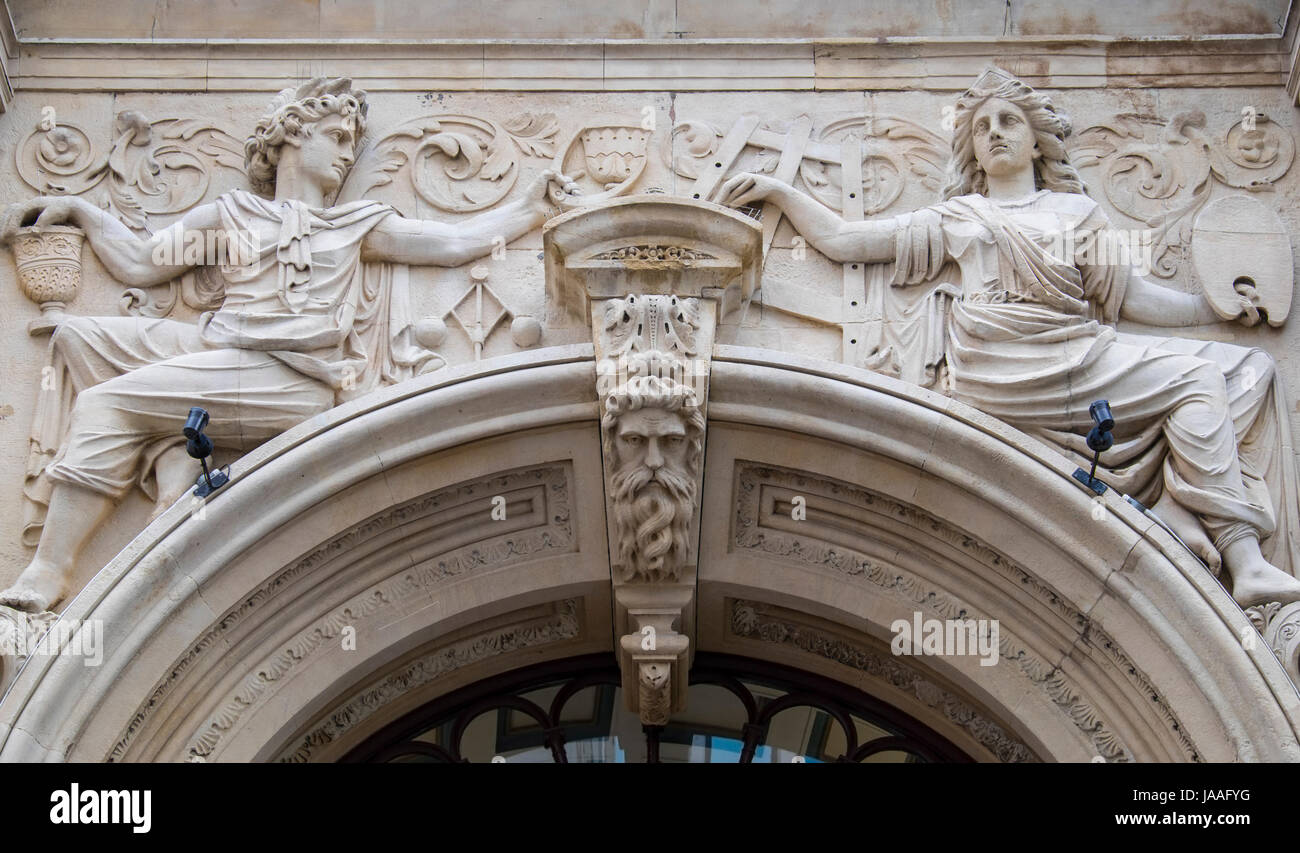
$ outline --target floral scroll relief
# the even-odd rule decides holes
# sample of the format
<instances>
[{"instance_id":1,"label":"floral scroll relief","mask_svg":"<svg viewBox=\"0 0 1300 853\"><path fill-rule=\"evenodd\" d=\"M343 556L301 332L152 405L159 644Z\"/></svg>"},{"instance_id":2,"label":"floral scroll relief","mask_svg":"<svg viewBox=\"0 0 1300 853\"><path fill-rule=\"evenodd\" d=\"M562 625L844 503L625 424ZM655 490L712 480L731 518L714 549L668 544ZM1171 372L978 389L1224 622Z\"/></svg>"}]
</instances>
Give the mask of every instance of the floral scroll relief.
<instances>
[{"instance_id":1,"label":"floral scroll relief","mask_svg":"<svg viewBox=\"0 0 1300 853\"><path fill-rule=\"evenodd\" d=\"M138 111L124 110L115 119L111 145L103 151L82 127L46 117L16 146L15 158L18 175L32 188L45 195L81 195L103 186L102 206L134 231L149 233L152 217L178 214L201 202L208 194L214 168L219 166L243 173L243 143L205 119L167 118L151 121ZM156 317L166 316L180 300L198 310L212 309L222 293L206 272L196 271L159 288L126 288L118 304L123 314Z\"/></svg>"},{"instance_id":2,"label":"floral scroll relief","mask_svg":"<svg viewBox=\"0 0 1300 853\"><path fill-rule=\"evenodd\" d=\"M465 115L448 114L409 120L362 152L339 196L339 203L363 198L371 189L392 183L396 172L405 170L418 197L440 210L456 213L476 212L495 205L508 194L518 177L520 156L554 158L558 122L552 113L524 113L502 122Z\"/></svg>"},{"instance_id":3,"label":"floral scroll relief","mask_svg":"<svg viewBox=\"0 0 1300 853\"><path fill-rule=\"evenodd\" d=\"M16 171L29 186L45 195L80 195L104 183L108 191L105 207L132 230L148 231L151 216L180 213L200 202L208 192L213 167L220 165L243 173L243 143L204 119L167 118L151 121L136 110L120 111L114 123L112 144L102 153L89 134L74 124L43 121L16 147Z\"/></svg>"},{"instance_id":4,"label":"floral scroll relief","mask_svg":"<svg viewBox=\"0 0 1300 853\"><path fill-rule=\"evenodd\" d=\"M1228 187L1267 192L1291 168L1296 147L1289 133L1250 107L1249 112L1216 137L1206 130L1206 116L1199 111L1183 112L1168 119L1146 114L1121 114L1106 124L1091 126L1080 133L1070 152L1076 166L1101 168L1101 187L1114 209L1149 226L1154 274L1171 279L1183 269L1192 235L1193 216L1209 200L1214 179Z\"/></svg>"}]
</instances>

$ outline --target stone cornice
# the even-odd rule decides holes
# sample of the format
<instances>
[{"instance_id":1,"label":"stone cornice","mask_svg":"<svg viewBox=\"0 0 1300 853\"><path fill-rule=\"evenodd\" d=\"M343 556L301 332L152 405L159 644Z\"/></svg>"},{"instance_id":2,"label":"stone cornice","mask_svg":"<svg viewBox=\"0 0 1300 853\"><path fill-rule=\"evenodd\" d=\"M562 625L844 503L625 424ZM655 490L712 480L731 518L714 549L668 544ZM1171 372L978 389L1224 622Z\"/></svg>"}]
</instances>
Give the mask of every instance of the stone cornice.
<instances>
[{"instance_id":1,"label":"stone cornice","mask_svg":"<svg viewBox=\"0 0 1300 853\"><path fill-rule=\"evenodd\" d=\"M8 73L18 91L277 91L287 79L319 74L349 74L370 91L509 91L906 90L961 91L992 60L1033 85L1050 88L1282 86L1295 77L1291 34L1281 35L1135 38L1034 36L1008 38L758 39L389 40L263 39L18 39L18 60L8 62Z\"/></svg>"}]
</instances>

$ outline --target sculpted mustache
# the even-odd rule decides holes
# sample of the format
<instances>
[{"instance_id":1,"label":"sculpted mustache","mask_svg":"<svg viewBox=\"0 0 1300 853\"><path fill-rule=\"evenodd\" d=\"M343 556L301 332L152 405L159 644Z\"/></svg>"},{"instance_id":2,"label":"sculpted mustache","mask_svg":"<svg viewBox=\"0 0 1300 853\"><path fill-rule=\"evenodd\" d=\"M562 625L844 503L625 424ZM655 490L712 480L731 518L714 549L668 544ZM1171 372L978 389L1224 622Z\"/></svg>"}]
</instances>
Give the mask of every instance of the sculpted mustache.
<instances>
[{"instance_id":1,"label":"sculpted mustache","mask_svg":"<svg viewBox=\"0 0 1300 853\"><path fill-rule=\"evenodd\" d=\"M694 480L664 468L654 470L638 465L619 470L611 480L616 500L624 501L635 498L642 489L653 482L663 486L671 497L681 500L693 500L695 485Z\"/></svg>"}]
</instances>

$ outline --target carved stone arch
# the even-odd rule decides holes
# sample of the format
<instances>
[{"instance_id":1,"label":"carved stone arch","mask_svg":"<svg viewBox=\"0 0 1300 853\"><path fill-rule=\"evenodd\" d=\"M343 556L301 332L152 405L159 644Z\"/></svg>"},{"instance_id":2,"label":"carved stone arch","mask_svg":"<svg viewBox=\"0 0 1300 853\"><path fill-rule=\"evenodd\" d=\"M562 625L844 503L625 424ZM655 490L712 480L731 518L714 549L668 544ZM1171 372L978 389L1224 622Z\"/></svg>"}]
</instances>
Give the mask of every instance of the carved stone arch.
<instances>
[{"instance_id":1,"label":"carved stone arch","mask_svg":"<svg viewBox=\"0 0 1300 853\"><path fill-rule=\"evenodd\" d=\"M1111 492L1096 507L1061 456L1005 425L941 396L866 371L765 351L719 346L713 352L699 550L698 648L774 661L831 676L884 699L983 760L1298 760L1300 697L1267 647L1239 641L1249 622L1225 591L1157 527ZM531 663L615 651L593 348L576 345L493 359L388 389L314 418L235 463L232 482L198 512L178 504L132 543L64 610L62 620L103 620L104 661L89 670L78 656L33 656L0 704L0 760L333 760L393 719L456 688ZM891 622L918 612L929 618L997 618L1001 627L997 665L981 667L978 657L893 656L889 647ZM793 496L803 497L806 519L790 517ZM493 518L496 497L504 498L505 519Z\"/></svg>"}]
</instances>

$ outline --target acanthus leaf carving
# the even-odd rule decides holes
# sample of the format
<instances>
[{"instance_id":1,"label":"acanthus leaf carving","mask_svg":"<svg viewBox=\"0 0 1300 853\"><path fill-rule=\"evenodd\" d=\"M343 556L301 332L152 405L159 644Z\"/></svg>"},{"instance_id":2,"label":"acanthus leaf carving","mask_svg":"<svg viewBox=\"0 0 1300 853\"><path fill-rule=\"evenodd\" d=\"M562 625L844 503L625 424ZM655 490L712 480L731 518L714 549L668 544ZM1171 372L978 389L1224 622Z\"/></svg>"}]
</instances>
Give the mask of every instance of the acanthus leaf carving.
<instances>
[{"instance_id":1,"label":"acanthus leaf carving","mask_svg":"<svg viewBox=\"0 0 1300 853\"><path fill-rule=\"evenodd\" d=\"M150 225L149 216L176 214L196 205L207 195L213 169L218 166L243 172L243 144L208 120L189 118L165 118L151 121L138 110L119 111L114 122L112 145L105 154L96 157L93 139L77 125L62 123L36 127L16 148L17 172L30 187L46 195L81 195L107 179L107 208L132 230L147 231Z\"/></svg>"},{"instance_id":2,"label":"acanthus leaf carving","mask_svg":"<svg viewBox=\"0 0 1300 853\"><path fill-rule=\"evenodd\" d=\"M553 115L525 113L504 123L468 115L452 114L416 118L406 122L363 151L339 195L339 203L360 199L371 189L390 184L396 172L406 170L417 197L441 210L458 213L479 211L497 204L511 191L519 175L519 156L546 157L554 154L554 137L559 127Z\"/></svg>"},{"instance_id":3,"label":"acanthus leaf carving","mask_svg":"<svg viewBox=\"0 0 1300 853\"><path fill-rule=\"evenodd\" d=\"M1198 111L1180 113L1168 119L1148 114L1126 113L1082 131L1070 151L1076 166L1101 168L1104 195L1116 210L1147 225L1151 232L1145 237L1152 250L1152 271L1162 278L1172 278L1183 268L1192 234L1192 217L1209 201L1213 179L1229 187L1256 191L1268 189L1289 170L1295 155L1294 139L1261 114L1252 111L1227 128L1221 136L1213 139L1206 130L1206 116Z\"/></svg>"}]
</instances>

